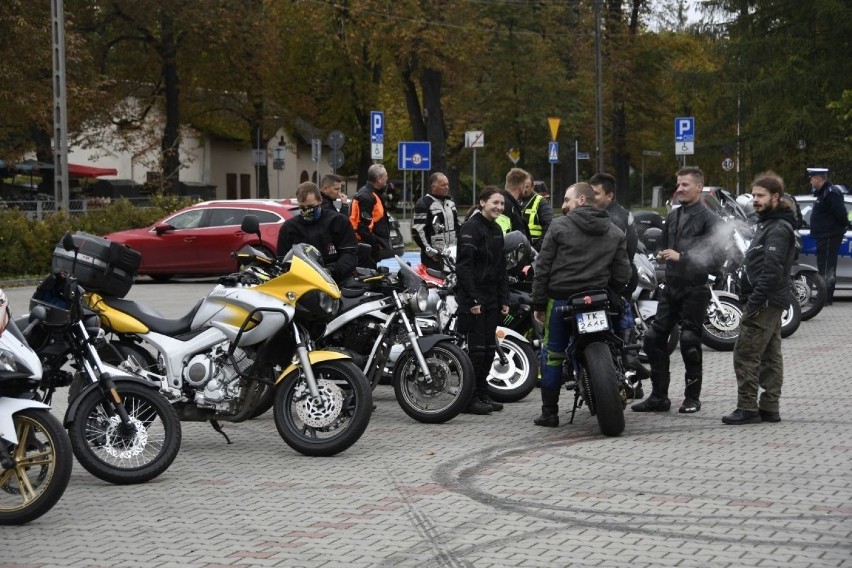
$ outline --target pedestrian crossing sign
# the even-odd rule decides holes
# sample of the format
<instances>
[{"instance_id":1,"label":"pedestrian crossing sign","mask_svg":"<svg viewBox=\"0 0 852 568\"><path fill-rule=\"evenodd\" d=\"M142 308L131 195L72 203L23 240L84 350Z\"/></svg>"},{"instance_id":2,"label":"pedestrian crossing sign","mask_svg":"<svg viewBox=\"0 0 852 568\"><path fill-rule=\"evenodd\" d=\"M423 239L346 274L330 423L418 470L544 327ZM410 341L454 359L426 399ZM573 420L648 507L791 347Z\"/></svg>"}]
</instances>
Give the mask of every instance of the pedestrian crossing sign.
<instances>
[{"instance_id":1,"label":"pedestrian crossing sign","mask_svg":"<svg viewBox=\"0 0 852 568\"><path fill-rule=\"evenodd\" d=\"M552 141L549 144L548 154L550 163L558 163L558 142Z\"/></svg>"}]
</instances>

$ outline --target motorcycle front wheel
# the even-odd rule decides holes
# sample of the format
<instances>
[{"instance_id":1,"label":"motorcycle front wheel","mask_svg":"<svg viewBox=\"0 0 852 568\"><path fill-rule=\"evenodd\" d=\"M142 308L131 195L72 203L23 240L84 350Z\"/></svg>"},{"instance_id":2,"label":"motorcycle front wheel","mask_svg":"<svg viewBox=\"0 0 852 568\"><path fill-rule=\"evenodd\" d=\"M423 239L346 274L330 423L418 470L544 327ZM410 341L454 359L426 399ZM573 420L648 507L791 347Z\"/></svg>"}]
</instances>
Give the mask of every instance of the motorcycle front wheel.
<instances>
[{"instance_id":1,"label":"motorcycle front wheel","mask_svg":"<svg viewBox=\"0 0 852 568\"><path fill-rule=\"evenodd\" d=\"M708 312L703 324L702 340L703 344L718 351L733 351L739 334L739 328L743 313L741 303L731 296L724 295L719 295L720 310L716 310L712 300L708 307Z\"/></svg>"},{"instance_id":2,"label":"motorcycle front wheel","mask_svg":"<svg viewBox=\"0 0 852 568\"><path fill-rule=\"evenodd\" d=\"M619 392L618 381L618 376L609 346L602 342L595 342L585 346L584 355L589 381L585 388L591 391L590 395L593 401L592 407L598 422L601 433L607 436L617 436L622 433L625 427L624 408L624 403Z\"/></svg>"},{"instance_id":3,"label":"motorcycle front wheel","mask_svg":"<svg viewBox=\"0 0 852 568\"><path fill-rule=\"evenodd\" d=\"M794 298L789 307L782 312L781 325L781 337L784 338L788 337L797 331L802 321L801 314L801 306Z\"/></svg>"},{"instance_id":4,"label":"motorcycle front wheel","mask_svg":"<svg viewBox=\"0 0 852 568\"><path fill-rule=\"evenodd\" d=\"M792 278L792 282L794 295L801 308L801 320L806 321L816 316L823 308L825 304L827 295L827 290L825 282L821 275L815 272L800 272L796 277Z\"/></svg>"},{"instance_id":5,"label":"motorcycle front wheel","mask_svg":"<svg viewBox=\"0 0 852 568\"><path fill-rule=\"evenodd\" d=\"M357 442L366 429L371 417L373 401L370 385L363 373L355 364L347 360L332 360L313 365L312 369L318 385L321 402L312 399L307 383L299 369L294 370L280 381L276 388L273 410L274 420L279 433L285 442L296 451L309 456L332 456L345 450Z\"/></svg>"},{"instance_id":6,"label":"motorcycle front wheel","mask_svg":"<svg viewBox=\"0 0 852 568\"><path fill-rule=\"evenodd\" d=\"M71 476L73 457L67 435L59 420L46 410L26 409L13 414L13 423L19 441L18 445L7 444L6 448L15 463L12 468L0 470L0 525L19 525L34 520L49 511L63 495Z\"/></svg>"},{"instance_id":7,"label":"motorcycle front wheel","mask_svg":"<svg viewBox=\"0 0 852 568\"><path fill-rule=\"evenodd\" d=\"M430 380L423 375L417 358L409 347L399 357L393 371L393 385L397 400L404 412L417 421L425 423L443 423L455 417L467 407L473 394L475 379L472 365L466 353L451 341L447 340L438 342L424 357L430 373Z\"/></svg>"},{"instance_id":8,"label":"motorcycle front wheel","mask_svg":"<svg viewBox=\"0 0 852 568\"><path fill-rule=\"evenodd\" d=\"M122 423L120 418L105 401L99 387L84 394L73 420L68 429L74 454L81 465L93 475L105 481L120 485L146 482L157 477L169 467L177 455L181 444L181 426L175 410L157 390L134 383L120 382L115 385L133 425L130 429Z\"/></svg>"},{"instance_id":9,"label":"motorcycle front wheel","mask_svg":"<svg viewBox=\"0 0 852 568\"><path fill-rule=\"evenodd\" d=\"M511 337L506 337L501 344L504 353L507 358L507 365L501 365L499 355L495 355L491 370L487 379L489 392L494 401L507 402L514 402L522 400L535 388L539 370L538 359L535 352L530 344Z\"/></svg>"}]
</instances>

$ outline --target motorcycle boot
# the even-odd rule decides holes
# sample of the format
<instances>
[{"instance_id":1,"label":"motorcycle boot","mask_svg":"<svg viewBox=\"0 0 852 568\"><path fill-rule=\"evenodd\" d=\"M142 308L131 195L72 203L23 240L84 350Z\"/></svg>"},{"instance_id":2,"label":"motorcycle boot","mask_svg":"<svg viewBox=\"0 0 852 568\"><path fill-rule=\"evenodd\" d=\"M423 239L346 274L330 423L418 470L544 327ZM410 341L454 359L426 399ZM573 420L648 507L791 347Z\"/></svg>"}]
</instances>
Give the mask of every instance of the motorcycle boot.
<instances>
[{"instance_id":1,"label":"motorcycle boot","mask_svg":"<svg viewBox=\"0 0 852 568\"><path fill-rule=\"evenodd\" d=\"M651 379L653 387L651 395L642 402L632 405L631 409L636 412L656 412L658 411L665 412L670 409L671 403L668 397L668 389L671 376L667 373L664 374L651 372Z\"/></svg>"},{"instance_id":2,"label":"motorcycle boot","mask_svg":"<svg viewBox=\"0 0 852 568\"><path fill-rule=\"evenodd\" d=\"M681 349L685 370L685 380L684 401L679 409L679 413L695 413L701 409L700 397L702 384L702 352L700 335L691 329L685 328L681 336Z\"/></svg>"},{"instance_id":3,"label":"motorcycle boot","mask_svg":"<svg viewBox=\"0 0 852 568\"><path fill-rule=\"evenodd\" d=\"M555 391L541 388L542 406L542 412L540 416L534 419L534 424L539 426L548 427L557 427L559 423L558 410L558 402L560 393L559 389Z\"/></svg>"},{"instance_id":4,"label":"motorcycle boot","mask_svg":"<svg viewBox=\"0 0 852 568\"><path fill-rule=\"evenodd\" d=\"M502 403L493 400L488 393L480 394L479 397L480 400L491 407L492 411L499 411L503 410L504 406Z\"/></svg>"}]
</instances>

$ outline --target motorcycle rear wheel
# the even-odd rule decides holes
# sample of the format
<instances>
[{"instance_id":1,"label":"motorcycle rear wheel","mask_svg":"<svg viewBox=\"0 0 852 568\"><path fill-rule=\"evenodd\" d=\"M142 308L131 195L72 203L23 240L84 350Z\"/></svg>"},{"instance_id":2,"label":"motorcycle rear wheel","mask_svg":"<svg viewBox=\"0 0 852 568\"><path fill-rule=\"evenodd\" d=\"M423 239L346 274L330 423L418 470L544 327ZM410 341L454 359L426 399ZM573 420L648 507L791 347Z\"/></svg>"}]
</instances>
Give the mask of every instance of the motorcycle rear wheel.
<instances>
[{"instance_id":1,"label":"motorcycle rear wheel","mask_svg":"<svg viewBox=\"0 0 852 568\"><path fill-rule=\"evenodd\" d=\"M116 387L124 406L137 430L132 436L122 432L123 426L117 416L106 409L101 391L97 387L84 394L72 423L68 428L72 448L79 463L93 475L105 481L119 485L143 483L155 478L167 470L178 454L182 436L180 423L175 410L157 390L130 382L118 382Z\"/></svg>"},{"instance_id":2,"label":"motorcycle rear wheel","mask_svg":"<svg viewBox=\"0 0 852 568\"><path fill-rule=\"evenodd\" d=\"M506 402L514 402L522 400L535 388L539 370L538 357L530 344L511 337L506 337L501 345L508 360L507 369L500 370L499 356L495 354L495 359L488 377L488 389L491 396L495 401Z\"/></svg>"},{"instance_id":3,"label":"motorcycle rear wheel","mask_svg":"<svg viewBox=\"0 0 852 568\"><path fill-rule=\"evenodd\" d=\"M299 369L294 370L280 381L276 388L273 410L275 424L283 440L293 449L307 456L332 456L345 450L357 442L366 429L371 417L373 401L370 385L363 373L355 364L347 360L332 360L315 364L312 368L320 389L320 395L324 403L323 407L315 404L311 399L306 382Z\"/></svg>"},{"instance_id":4,"label":"motorcycle rear wheel","mask_svg":"<svg viewBox=\"0 0 852 568\"><path fill-rule=\"evenodd\" d=\"M584 347L584 356L592 393L593 405L589 405L594 409L601 433L607 436L619 436L625 429L624 403L619 392L618 381L618 376L609 346L602 342L594 342Z\"/></svg>"},{"instance_id":5,"label":"motorcycle rear wheel","mask_svg":"<svg viewBox=\"0 0 852 568\"><path fill-rule=\"evenodd\" d=\"M703 324L702 343L707 346L718 351L733 351L739 334L739 328L743 313L742 307L739 301L730 296L716 292L719 296L719 300L721 307L721 313L717 313L712 303L708 307L708 312Z\"/></svg>"},{"instance_id":6,"label":"motorcycle rear wheel","mask_svg":"<svg viewBox=\"0 0 852 568\"><path fill-rule=\"evenodd\" d=\"M801 307L801 320L806 321L816 316L823 308L826 302L827 290L825 282L821 275L815 272L801 272L796 276L792 280L794 295Z\"/></svg>"},{"instance_id":7,"label":"motorcycle rear wheel","mask_svg":"<svg viewBox=\"0 0 852 568\"><path fill-rule=\"evenodd\" d=\"M455 417L467 407L473 395L475 380L473 367L466 353L448 339L437 343L429 352L424 354L432 379L432 383L426 383L421 372L418 360L409 347L400 356L393 370L393 385L397 400L404 412L417 421L425 423L443 423Z\"/></svg>"},{"instance_id":8,"label":"motorcycle rear wheel","mask_svg":"<svg viewBox=\"0 0 852 568\"><path fill-rule=\"evenodd\" d=\"M63 495L71 476L73 459L70 443L62 425L48 410L26 409L13 414L13 422L20 444L14 445L8 444L7 449L15 461L14 468L0 470L0 525L19 525L32 521L49 511Z\"/></svg>"}]
</instances>

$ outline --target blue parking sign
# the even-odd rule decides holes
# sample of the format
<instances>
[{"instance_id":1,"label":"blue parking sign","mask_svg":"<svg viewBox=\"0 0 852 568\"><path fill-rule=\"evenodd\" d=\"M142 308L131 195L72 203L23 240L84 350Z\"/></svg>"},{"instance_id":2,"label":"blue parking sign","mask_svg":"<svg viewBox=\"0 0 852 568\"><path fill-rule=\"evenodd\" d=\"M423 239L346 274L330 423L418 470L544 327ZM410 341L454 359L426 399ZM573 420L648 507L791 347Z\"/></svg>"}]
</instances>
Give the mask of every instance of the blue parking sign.
<instances>
[{"instance_id":1,"label":"blue parking sign","mask_svg":"<svg viewBox=\"0 0 852 568\"><path fill-rule=\"evenodd\" d=\"M694 117L677 117L675 120L675 142L695 142L695 121Z\"/></svg>"},{"instance_id":2,"label":"blue parking sign","mask_svg":"<svg viewBox=\"0 0 852 568\"><path fill-rule=\"evenodd\" d=\"M370 121L371 143L383 143L384 117L384 113L381 111L372 111L371 114Z\"/></svg>"},{"instance_id":3,"label":"blue parking sign","mask_svg":"<svg viewBox=\"0 0 852 568\"><path fill-rule=\"evenodd\" d=\"M404 170L427 171L431 168L431 142L410 141L408 142L400 142L398 146L398 170Z\"/></svg>"}]
</instances>

